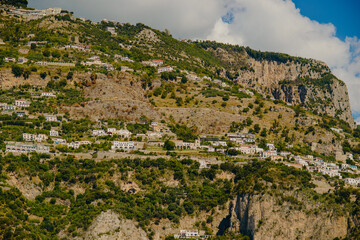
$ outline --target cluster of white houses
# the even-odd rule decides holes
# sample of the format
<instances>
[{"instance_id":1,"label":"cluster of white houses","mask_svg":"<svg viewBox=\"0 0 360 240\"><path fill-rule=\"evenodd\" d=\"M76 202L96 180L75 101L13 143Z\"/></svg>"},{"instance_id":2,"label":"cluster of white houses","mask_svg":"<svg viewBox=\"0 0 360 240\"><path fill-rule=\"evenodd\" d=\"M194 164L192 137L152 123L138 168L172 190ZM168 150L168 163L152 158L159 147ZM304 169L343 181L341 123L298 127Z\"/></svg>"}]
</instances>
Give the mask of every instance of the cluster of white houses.
<instances>
[{"instance_id":1,"label":"cluster of white houses","mask_svg":"<svg viewBox=\"0 0 360 240\"><path fill-rule=\"evenodd\" d=\"M107 128L107 130L106 131L101 129L99 130L93 130L92 135L95 136L102 136L113 135L117 135L121 137L122 138L129 138L132 134L131 132L125 129L122 129L118 130L115 128Z\"/></svg>"},{"instance_id":2,"label":"cluster of white houses","mask_svg":"<svg viewBox=\"0 0 360 240\"><path fill-rule=\"evenodd\" d=\"M89 141L76 141L74 142L68 143L67 146L71 148L78 149L80 146L85 145L90 145L93 143Z\"/></svg>"},{"instance_id":3,"label":"cluster of white houses","mask_svg":"<svg viewBox=\"0 0 360 240\"><path fill-rule=\"evenodd\" d=\"M48 140L48 136L45 134L35 134L23 133L23 140L26 141L30 141L41 142L46 141Z\"/></svg>"},{"instance_id":4,"label":"cluster of white houses","mask_svg":"<svg viewBox=\"0 0 360 240\"><path fill-rule=\"evenodd\" d=\"M67 50L68 49L72 49L84 51L89 51L91 50L90 46L74 45L65 45L63 49Z\"/></svg>"},{"instance_id":5,"label":"cluster of white houses","mask_svg":"<svg viewBox=\"0 0 360 240\"><path fill-rule=\"evenodd\" d=\"M14 104L11 104L0 102L0 109L4 111L14 111L18 108L26 108L30 107L31 102L27 100L22 99L18 99L14 101ZM55 97L57 96L53 93L49 92L42 92L41 94L39 93L42 97Z\"/></svg>"},{"instance_id":6,"label":"cluster of white houses","mask_svg":"<svg viewBox=\"0 0 360 240\"><path fill-rule=\"evenodd\" d=\"M54 62L42 61L38 61L36 62L35 63L35 64L43 66L53 66L68 67L75 67L75 63L59 62Z\"/></svg>"},{"instance_id":7,"label":"cluster of white houses","mask_svg":"<svg viewBox=\"0 0 360 240\"><path fill-rule=\"evenodd\" d=\"M25 153L23 154L34 152L34 151L40 153L48 153L50 152L50 148L48 146L42 145L31 145L19 143L14 143L16 144L7 144L6 147L6 152L21 153Z\"/></svg>"}]
</instances>

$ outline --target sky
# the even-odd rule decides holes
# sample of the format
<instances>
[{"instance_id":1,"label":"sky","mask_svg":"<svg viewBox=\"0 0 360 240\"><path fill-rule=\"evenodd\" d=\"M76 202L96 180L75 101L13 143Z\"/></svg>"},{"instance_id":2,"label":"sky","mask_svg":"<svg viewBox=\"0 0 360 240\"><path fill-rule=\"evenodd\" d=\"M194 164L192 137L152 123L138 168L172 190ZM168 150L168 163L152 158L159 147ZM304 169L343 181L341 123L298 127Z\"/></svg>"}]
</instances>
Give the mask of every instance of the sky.
<instances>
[{"instance_id":1,"label":"sky","mask_svg":"<svg viewBox=\"0 0 360 240\"><path fill-rule=\"evenodd\" d=\"M257 50L283 52L296 56L318 59L326 62L337 77L346 82L349 92L352 110L356 121L360 123L360 0L233 0L96 0L29 0L29 6L41 9L52 7L60 7L74 12L75 16L82 17L96 21L104 19L128 22L134 24L140 22L160 30L168 29L175 38L204 39L247 46Z\"/></svg>"}]
</instances>

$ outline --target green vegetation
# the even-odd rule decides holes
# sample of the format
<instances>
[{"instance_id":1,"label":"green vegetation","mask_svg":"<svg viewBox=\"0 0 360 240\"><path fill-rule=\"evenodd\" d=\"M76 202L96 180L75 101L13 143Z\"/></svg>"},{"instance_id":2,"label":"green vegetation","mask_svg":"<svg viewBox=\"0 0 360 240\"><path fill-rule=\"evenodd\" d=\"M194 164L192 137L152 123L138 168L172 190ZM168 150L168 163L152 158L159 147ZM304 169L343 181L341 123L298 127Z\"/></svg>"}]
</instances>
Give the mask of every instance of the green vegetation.
<instances>
[{"instance_id":1,"label":"green vegetation","mask_svg":"<svg viewBox=\"0 0 360 240\"><path fill-rule=\"evenodd\" d=\"M18 7L27 7L28 3L28 1L26 0L0 0L0 4L10 5Z\"/></svg>"},{"instance_id":2,"label":"green vegetation","mask_svg":"<svg viewBox=\"0 0 360 240\"><path fill-rule=\"evenodd\" d=\"M77 160L70 156L62 159L56 158L50 160L48 155L34 153L29 156L24 155L18 156L8 155L0 159L2 179L8 174L21 171L32 177L40 177L43 188L52 184L56 187L52 190L44 191L36 197L35 201L26 200L18 190L14 188L0 191L0 200L2 219L0 226L2 236L19 236L26 238L37 236L44 238L53 237L62 230L73 235L87 229L98 214L109 209L119 213L129 219L135 219L147 231L147 225L156 219L169 219L176 224L183 215L193 214L199 211L210 211L216 207L224 205L238 194L261 194L269 192L283 192L279 196L282 201L287 201L294 205L304 205L301 201L285 194L291 188L310 193L323 201L320 208L327 209L339 209L338 215L342 212L340 205L350 203L346 189L340 188L334 193L319 195L310 189L315 186L311 183L311 176L308 172L269 162L259 162L255 161L243 167L228 163L213 166L209 169L200 170L197 162L190 159L176 160L166 160L162 158L141 160L137 159L122 159L98 162L89 159ZM122 181L135 181L143 190L135 193L123 191L111 178L114 174L120 175ZM159 179L173 176L174 180L179 181L180 185L176 188L167 186ZM217 179L215 174L224 171L234 174L234 181ZM75 194L71 187L79 183L87 190L82 194ZM70 201L71 205L67 206L58 203L58 200ZM134 179L128 179L128 171L134 171ZM43 219L38 221L31 220L30 216L36 216Z\"/></svg>"},{"instance_id":3,"label":"green vegetation","mask_svg":"<svg viewBox=\"0 0 360 240\"><path fill-rule=\"evenodd\" d=\"M174 125L170 125L170 127L171 131L177 135L178 139L188 142L192 142L198 138L198 135L195 134L197 131L195 126L191 128L188 127L184 125L176 124Z\"/></svg>"}]
</instances>

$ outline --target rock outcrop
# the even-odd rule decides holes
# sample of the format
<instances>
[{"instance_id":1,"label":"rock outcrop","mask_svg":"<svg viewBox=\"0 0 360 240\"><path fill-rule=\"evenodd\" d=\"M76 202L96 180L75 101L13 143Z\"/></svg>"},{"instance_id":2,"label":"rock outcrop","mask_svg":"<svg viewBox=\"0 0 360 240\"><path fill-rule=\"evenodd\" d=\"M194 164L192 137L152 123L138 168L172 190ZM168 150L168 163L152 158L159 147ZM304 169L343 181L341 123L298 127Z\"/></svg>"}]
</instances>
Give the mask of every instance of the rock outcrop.
<instances>
[{"instance_id":1,"label":"rock outcrop","mask_svg":"<svg viewBox=\"0 0 360 240\"><path fill-rule=\"evenodd\" d=\"M99 240L119 240L123 239L134 240L149 240L144 230L140 229L135 225L134 221L123 219L117 214L109 210L102 213L95 219L93 223L89 228L84 237L78 239Z\"/></svg>"},{"instance_id":2,"label":"rock outcrop","mask_svg":"<svg viewBox=\"0 0 360 240\"><path fill-rule=\"evenodd\" d=\"M286 55L289 60L285 61L280 61L264 59L255 59L248 54L245 50L241 51L229 51L219 48L214 52L216 57L220 59L222 63L232 69L231 75L236 76L233 80L247 88L251 88L264 95L277 100L281 100L291 105L300 105L311 111L339 118L347 122L352 128L356 127L352 114L346 84L332 75L329 67L324 63L318 60L297 58Z\"/></svg>"},{"instance_id":3,"label":"rock outcrop","mask_svg":"<svg viewBox=\"0 0 360 240\"><path fill-rule=\"evenodd\" d=\"M306 211L295 208L285 202L279 205L274 197L267 195L255 195L243 194L238 196L230 205L229 214L220 224L218 234L222 234L227 229L231 231L238 232L249 236L253 239L271 240L275 239L279 240L284 239L329 239L340 238L346 236L348 224L346 216L338 216L330 211L325 211L315 214L310 211Z\"/></svg>"}]
</instances>

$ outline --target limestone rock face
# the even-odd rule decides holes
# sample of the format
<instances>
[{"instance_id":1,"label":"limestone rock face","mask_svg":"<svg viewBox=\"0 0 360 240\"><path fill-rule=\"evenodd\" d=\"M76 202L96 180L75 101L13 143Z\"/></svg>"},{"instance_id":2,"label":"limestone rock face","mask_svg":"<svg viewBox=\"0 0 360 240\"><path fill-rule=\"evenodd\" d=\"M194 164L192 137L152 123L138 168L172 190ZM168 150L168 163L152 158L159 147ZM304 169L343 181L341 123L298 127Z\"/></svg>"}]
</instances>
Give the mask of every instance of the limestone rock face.
<instances>
[{"instance_id":1,"label":"limestone rock face","mask_svg":"<svg viewBox=\"0 0 360 240\"><path fill-rule=\"evenodd\" d=\"M328 212L321 212L317 214L307 213L304 210L290 209L285 202L279 205L273 197L268 195L255 195L243 194L236 197L230 208L229 215L222 222L219 229L220 233L226 229L236 232L240 232L251 237L251 239L271 240L294 239L333 239L337 237L341 238L346 236L348 224L346 216L337 216Z\"/></svg>"},{"instance_id":2,"label":"limestone rock face","mask_svg":"<svg viewBox=\"0 0 360 240\"><path fill-rule=\"evenodd\" d=\"M133 240L147 240L148 238L144 230L139 228L135 225L134 221L123 219L121 219L119 215L109 210L102 213L96 218L91 226L90 226L83 239L94 240L120 240L124 239Z\"/></svg>"},{"instance_id":3,"label":"limestone rock face","mask_svg":"<svg viewBox=\"0 0 360 240\"><path fill-rule=\"evenodd\" d=\"M220 59L223 64L230 66L233 70L231 73L236 76L233 80L247 88L251 88L264 95L277 100L281 100L289 104L294 105L300 104L311 111L332 116L337 117L347 122L352 128L356 127L352 115L347 88L344 82L332 75L329 67L324 63L318 60L308 59L288 61L284 63L275 61L265 60L257 60L249 56L245 51L233 52L218 48L217 51L213 50L213 54Z\"/></svg>"}]
</instances>

